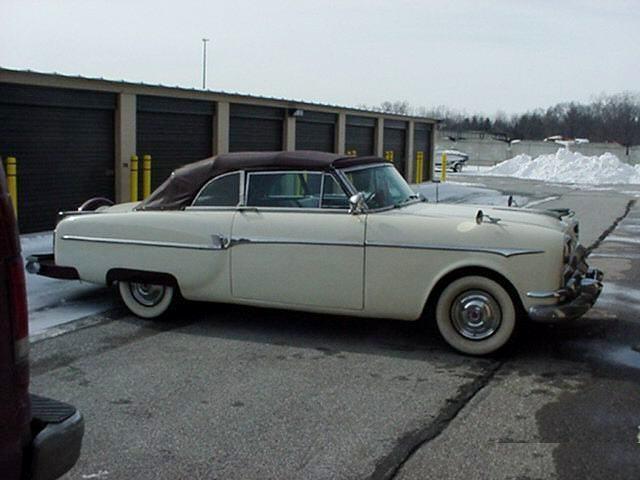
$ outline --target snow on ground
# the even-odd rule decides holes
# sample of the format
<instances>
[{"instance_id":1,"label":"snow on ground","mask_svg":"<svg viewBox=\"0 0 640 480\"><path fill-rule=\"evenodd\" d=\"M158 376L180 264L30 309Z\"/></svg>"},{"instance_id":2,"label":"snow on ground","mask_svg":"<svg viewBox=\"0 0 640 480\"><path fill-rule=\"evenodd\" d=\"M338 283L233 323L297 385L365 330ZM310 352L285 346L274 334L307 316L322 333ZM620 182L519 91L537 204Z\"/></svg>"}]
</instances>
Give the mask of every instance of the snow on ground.
<instances>
[{"instance_id":1,"label":"snow on ground","mask_svg":"<svg viewBox=\"0 0 640 480\"><path fill-rule=\"evenodd\" d=\"M640 184L640 164L634 167L619 160L615 155L608 153L598 156L588 156L565 149L560 149L554 154L542 155L535 158L522 154L502 162L491 168L476 173L480 175L503 176L546 181L556 183L566 183L595 185L628 184Z\"/></svg>"},{"instance_id":2,"label":"snow on ground","mask_svg":"<svg viewBox=\"0 0 640 480\"><path fill-rule=\"evenodd\" d=\"M26 277L30 335L37 335L51 327L76 320L91 315L105 311L117 305L116 297L105 293L106 288L78 281L58 280L27 273ZM22 254L26 264L26 256L42 253L49 253L53 252L52 237L52 232L40 234L21 235Z\"/></svg>"}]
</instances>

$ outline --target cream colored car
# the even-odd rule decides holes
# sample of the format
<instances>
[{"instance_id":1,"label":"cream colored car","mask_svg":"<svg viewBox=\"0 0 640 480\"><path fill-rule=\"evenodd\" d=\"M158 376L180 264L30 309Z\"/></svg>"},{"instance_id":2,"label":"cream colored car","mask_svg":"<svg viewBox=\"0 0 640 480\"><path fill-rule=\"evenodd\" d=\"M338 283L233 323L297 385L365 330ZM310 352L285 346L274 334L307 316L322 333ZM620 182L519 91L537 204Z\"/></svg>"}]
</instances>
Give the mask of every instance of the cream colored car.
<instances>
[{"instance_id":1,"label":"cream colored car","mask_svg":"<svg viewBox=\"0 0 640 480\"><path fill-rule=\"evenodd\" d=\"M602 272L587 268L584 248L577 243L577 223L569 212L425 203L413 191L391 164L373 156L357 158L317 152L228 153L180 168L145 201L67 213L56 227L54 255L30 258L29 271L45 275L105 284L117 283L122 300L134 314L147 318L159 317L166 312L178 294L188 300L223 302L364 317L435 321L445 341L463 353L481 355L500 349L510 338L517 323L529 317L540 322L579 317L594 304L602 287Z\"/></svg>"}]
</instances>

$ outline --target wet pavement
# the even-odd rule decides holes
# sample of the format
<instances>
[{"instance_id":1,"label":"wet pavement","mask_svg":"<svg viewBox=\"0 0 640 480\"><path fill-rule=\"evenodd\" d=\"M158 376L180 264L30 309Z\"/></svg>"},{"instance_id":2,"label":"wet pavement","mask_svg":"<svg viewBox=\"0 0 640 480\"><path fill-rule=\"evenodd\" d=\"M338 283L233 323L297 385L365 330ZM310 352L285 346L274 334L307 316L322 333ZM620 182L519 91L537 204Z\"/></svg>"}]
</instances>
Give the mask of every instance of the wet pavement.
<instances>
[{"instance_id":1,"label":"wet pavement","mask_svg":"<svg viewBox=\"0 0 640 480\"><path fill-rule=\"evenodd\" d=\"M632 193L572 190L492 179L493 184L481 186L504 194L515 191L529 202L541 201L540 207L568 205L579 210L584 243L598 245L591 255L590 263L606 272L606 287L596 307L580 320L560 325L522 325L516 341L500 355L478 359L455 354L432 329L423 334L411 323L345 318L219 305L190 305L165 323L143 321L116 309L94 317L75 331L32 344L32 391L75 403L85 412L87 429L81 460L67 478L266 478L531 479L640 478L640 206L627 209Z\"/></svg>"}]
</instances>

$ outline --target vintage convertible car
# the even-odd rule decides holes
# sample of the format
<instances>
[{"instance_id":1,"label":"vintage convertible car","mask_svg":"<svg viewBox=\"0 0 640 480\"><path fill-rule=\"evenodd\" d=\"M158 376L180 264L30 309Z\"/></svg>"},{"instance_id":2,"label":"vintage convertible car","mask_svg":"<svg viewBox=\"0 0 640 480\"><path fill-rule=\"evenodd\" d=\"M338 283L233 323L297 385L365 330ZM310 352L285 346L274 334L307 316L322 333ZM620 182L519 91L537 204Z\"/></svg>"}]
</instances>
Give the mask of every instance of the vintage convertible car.
<instances>
[{"instance_id":1,"label":"vintage convertible car","mask_svg":"<svg viewBox=\"0 0 640 480\"><path fill-rule=\"evenodd\" d=\"M223 302L366 317L379 317L405 320L434 319L445 341L463 353L479 355L496 351L510 339L518 320L550 321L580 317L594 304L602 288L602 273L585 265L585 250L577 241L578 226L570 211L544 211L427 203L415 193L391 164L377 157L353 157L317 152L228 153L179 168L145 201L86 210L87 205L98 206L100 201L89 202L79 211L63 213L55 232L54 254L29 258L29 272L60 278L75 278L101 284L117 283L123 301L133 313L147 319L163 315L178 294L188 300Z\"/></svg>"}]
</instances>

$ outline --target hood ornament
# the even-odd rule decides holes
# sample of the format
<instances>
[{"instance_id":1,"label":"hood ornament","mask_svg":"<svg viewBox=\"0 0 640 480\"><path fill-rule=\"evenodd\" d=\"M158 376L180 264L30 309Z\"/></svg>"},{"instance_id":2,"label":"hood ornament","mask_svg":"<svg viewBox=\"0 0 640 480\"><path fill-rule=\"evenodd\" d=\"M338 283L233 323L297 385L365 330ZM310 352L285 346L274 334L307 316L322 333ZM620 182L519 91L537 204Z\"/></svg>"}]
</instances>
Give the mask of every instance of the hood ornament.
<instances>
[{"instance_id":1,"label":"hood ornament","mask_svg":"<svg viewBox=\"0 0 640 480\"><path fill-rule=\"evenodd\" d=\"M502 220L500 218L492 217L488 214L484 214L482 210L478 210L478 211L475 217L475 222L479 225L486 221L486 222L494 224L498 224L497 223Z\"/></svg>"}]
</instances>

